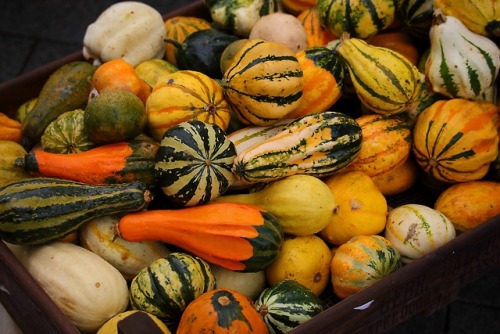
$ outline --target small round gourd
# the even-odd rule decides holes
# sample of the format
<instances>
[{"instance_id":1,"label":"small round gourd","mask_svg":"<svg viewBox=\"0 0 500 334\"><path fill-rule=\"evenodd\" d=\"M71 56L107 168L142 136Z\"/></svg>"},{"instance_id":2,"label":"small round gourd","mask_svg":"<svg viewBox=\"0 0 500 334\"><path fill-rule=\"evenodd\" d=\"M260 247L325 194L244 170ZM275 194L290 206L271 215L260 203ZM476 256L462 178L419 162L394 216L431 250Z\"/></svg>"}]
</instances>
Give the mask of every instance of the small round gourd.
<instances>
[{"instance_id":1,"label":"small round gourd","mask_svg":"<svg viewBox=\"0 0 500 334\"><path fill-rule=\"evenodd\" d=\"M456 230L450 220L442 213L430 207L419 204L406 204L397 207L389 211L386 227L384 235L399 252L401 255L403 263L408 263L429 253L455 238L456 234Z\"/></svg>"}]
</instances>

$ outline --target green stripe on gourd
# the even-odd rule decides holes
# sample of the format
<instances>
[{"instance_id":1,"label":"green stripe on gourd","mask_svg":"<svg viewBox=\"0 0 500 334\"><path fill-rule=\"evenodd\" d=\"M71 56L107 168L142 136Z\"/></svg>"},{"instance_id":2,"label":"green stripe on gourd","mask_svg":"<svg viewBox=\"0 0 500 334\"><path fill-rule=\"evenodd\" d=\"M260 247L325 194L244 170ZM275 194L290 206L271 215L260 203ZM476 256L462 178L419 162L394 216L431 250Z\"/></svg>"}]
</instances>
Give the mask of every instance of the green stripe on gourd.
<instances>
[{"instance_id":1,"label":"green stripe on gourd","mask_svg":"<svg viewBox=\"0 0 500 334\"><path fill-rule=\"evenodd\" d=\"M397 10L405 27L405 31L417 38L423 40L427 40L429 36L429 31L432 24L433 14L433 6L434 0L399 0L397 3Z\"/></svg>"},{"instance_id":2,"label":"green stripe on gourd","mask_svg":"<svg viewBox=\"0 0 500 334\"><path fill-rule=\"evenodd\" d=\"M149 200L148 192L145 185L140 182L112 185L92 185L61 179L36 177L11 183L0 188L0 238L8 242L16 244L42 244L60 239L77 230L84 222L96 217L139 210L143 209Z\"/></svg>"}]
</instances>

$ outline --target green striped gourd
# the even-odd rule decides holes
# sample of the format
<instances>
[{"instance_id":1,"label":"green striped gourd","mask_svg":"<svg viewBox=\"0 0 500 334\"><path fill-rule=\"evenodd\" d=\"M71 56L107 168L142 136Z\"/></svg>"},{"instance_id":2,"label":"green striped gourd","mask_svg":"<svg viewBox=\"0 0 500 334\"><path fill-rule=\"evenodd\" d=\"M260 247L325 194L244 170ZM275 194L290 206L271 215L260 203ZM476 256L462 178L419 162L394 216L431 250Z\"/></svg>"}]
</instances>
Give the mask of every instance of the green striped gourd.
<instances>
[{"instance_id":1,"label":"green striped gourd","mask_svg":"<svg viewBox=\"0 0 500 334\"><path fill-rule=\"evenodd\" d=\"M429 36L429 31L432 23L433 15L433 6L434 0L396 0L397 12L398 13L407 32L413 36L421 40L428 40Z\"/></svg>"},{"instance_id":2,"label":"green striped gourd","mask_svg":"<svg viewBox=\"0 0 500 334\"><path fill-rule=\"evenodd\" d=\"M209 10L211 18L216 25L240 37L248 37L252 28L257 21L261 17L277 11L279 8L277 0L260 0L244 1L222 0L206 0L205 4Z\"/></svg>"},{"instance_id":3,"label":"green striped gourd","mask_svg":"<svg viewBox=\"0 0 500 334\"><path fill-rule=\"evenodd\" d=\"M302 69L295 55L292 50L280 43L256 39L234 42L239 44L237 50L229 63L223 66L226 68L223 74L222 83L226 98L234 112L243 123L263 126L270 125L282 118L299 106L302 96L304 82ZM222 58L226 57L223 53Z\"/></svg>"},{"instance_id":4,"label":"green striped gourd","mask_svg":"<svg viewBox=\"0 0 500 334\"><path fill-rule=\"evenodd\" d=\"M363 106L375 113L386 115L398 114L406 111L418 97L420 92L422 76L417 67L412 64L408 59L399 53L388 48L373 46L358 38L350 38L345 34L336 49L345 61L355 91Z\"/></svg>"},{"instance_id":5,"label":"green striped gourd","mask_svg":"<svg viewBox=\"0 0 500 334\"><path fill-rule=\"evenodd\" d=\"M356 38L365 39L388 27L393 22L396 10L396 8L393 0L353 0L349 1L341 0L317 0L317 6L320 22L332 32L335 36L339 37L345 32Z\"/></svg>"},{"instance_id":6,"label":"green striped gourd","mask_svg":"<svg viewBox=\"0 0 500 334\"><path fill-rule=\"evenodd\" d=\"M240 152L235 159L233 165L233 170L237 177L250 182L269 182L284 177L296 174L308 174L318 176L323 176L331 174L346 166L355 158L361 147L361 128L354 119L347 115L332 110L321 113L303 116L286 125L282 130L275 135Z\"/></svg>"},{"instance_id":7,"label":"green striped gourd","mask_svg":"<svg viewBox=\"0 0 500 334\"><path fill-rule=\"evenodd\" d=\"M444 15L437 9L434 14L435 19L430 31L430 52L425 65L425 71L426 77L434 91L450 98L477 99L494 84L500 68L500 49L491 39L473 32L466 27L460 20L454 17Z\"/></svg>"},{"instance_id":8,"label":"green striped gourd","mask_svg":"<svg viewBox=\"0 0 500 334\"><path fill-rule=\"evenodd\" d=\"M156 260L148 266L140 271L130 283L130 299L132 308L145 311L156 316L170 326L175 325L179 320L186 306L197 297L205 292L215 288L215 278L208 263L204 260L198 257L182 252L173 252L165 257Z\"/></svg>"},{"instance_id":9,"label":"green striped gourd","mask_svg":"<svg viewBox=\"0 0 500 334\"><path fill-rule=\"evenodd\" d=\"M149 192L144 184L139 182L111 185L91 185L62 179L37 177L39 178L29 178L10 183L0 188L0 238L14 244L41 244L51 242L62 238L77 230L86 221L104 215L124 213L143 209L150 200Z\"/></svg>"},{"instance_id":10,"label":"green striped gourd","mask_svg":"<svg viewBox=\"0 0 500 334\"><path fill-rule=\"evenodd\" d=\"M205 203L225 192L233 182L235 178L231 170L233 161L236 156L236 152L233 144L222 129L218 125L195 120L181 123L166 131L161 141L155 158L156 162L155 167L157 183L170 202L178 206L192 206Z\"/></svg>"},{"instance_id":11,"label":"green striped gourd","mask_svg":"<svg viewBox=\"0 0 500 334\"><path fill-rule=\"evenodd\" d=\"M320 298L315 295L312 291L297 281L290 279L286 279L264 290L257 299L254 305L263 318L271 334L277 333L282 334L287 332L293 329L299 325L309 320L324 310L324 306Z\"/></svg>"}]
</instances>

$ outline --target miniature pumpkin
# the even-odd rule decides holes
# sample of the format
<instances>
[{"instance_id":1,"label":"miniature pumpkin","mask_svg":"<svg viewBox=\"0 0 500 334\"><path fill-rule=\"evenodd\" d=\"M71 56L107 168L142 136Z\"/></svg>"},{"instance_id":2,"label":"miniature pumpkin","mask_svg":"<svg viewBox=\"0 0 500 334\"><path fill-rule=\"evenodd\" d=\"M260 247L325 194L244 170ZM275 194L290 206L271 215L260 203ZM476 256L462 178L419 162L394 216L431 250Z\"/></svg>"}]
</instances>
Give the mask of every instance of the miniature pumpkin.
<instances>
[{"instance_id":1,"label":"miniature pumpkin","mask_svg":"<svg viewBox=\"0 0 500 334\"><path fill-rule=\"evenodd\" d=\"M258 311L254 308L253 303L248 297L234 290L221 288L219 289L214 289L204 293L191 302L186 308L183 313L177 328L176 334L209 333L215 334L232 333L245 334L247 333L264 334L268 333L267 326Z\"/></svg>"},{"instance_id":2,"label":"miniature pumpkin","mask_svg":"<svg viewBox=\"0 0 500 334\"><path fill-rule=\"evenodd\" d=\"M377 234L383 231L386 223L387 212L388 208L386 199L370 177L366 174L360 171L353 171L349 172L335 174L324 180L331 190L334 196L337 205L334 211L334 215L330 223L320 232L320 236L330 243L337 245L343 244L353 237L359 235L366 235Z\"/></svg>"}]
</instances>

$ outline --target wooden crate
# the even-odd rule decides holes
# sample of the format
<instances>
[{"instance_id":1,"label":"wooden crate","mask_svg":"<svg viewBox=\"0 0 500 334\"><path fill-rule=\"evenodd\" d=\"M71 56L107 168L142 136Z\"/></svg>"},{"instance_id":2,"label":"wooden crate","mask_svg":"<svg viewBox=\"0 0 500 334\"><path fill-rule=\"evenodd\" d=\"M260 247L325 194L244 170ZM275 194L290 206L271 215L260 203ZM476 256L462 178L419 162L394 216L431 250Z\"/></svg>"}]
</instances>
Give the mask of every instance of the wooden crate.
<instances>
[{"instance_id":1,"label":"wooden crate","mask_svg":"<svg viewBox=\"0 0 500 334\"><path fill-rule=\"evenodd\" d=\"M342 301L336 299L329 287L321 297L330 307L308 322L299 326L289 333L297 334L344 333L381 333L418 314L430 314L453 301L461 288L494 269L500 267L500 215L476 228L458 236L453 240L435 251L409 264L370 287ZM76 329L30 275L5 244L0 241L0 301L24 333L80 333ZM12 116L21 104L31 98L36 97L49 75L62 65L71 61L83 60L82 52L77 52L5 83L0 84L0 110ZM389 204L393 206L408 203L432 204L434 197L423 188L415 187L409 191L388 199ZM164 19L178 15L195 16L210 19L202 0L176 11L165 15Z\"/></svg>"}]
</instances>

